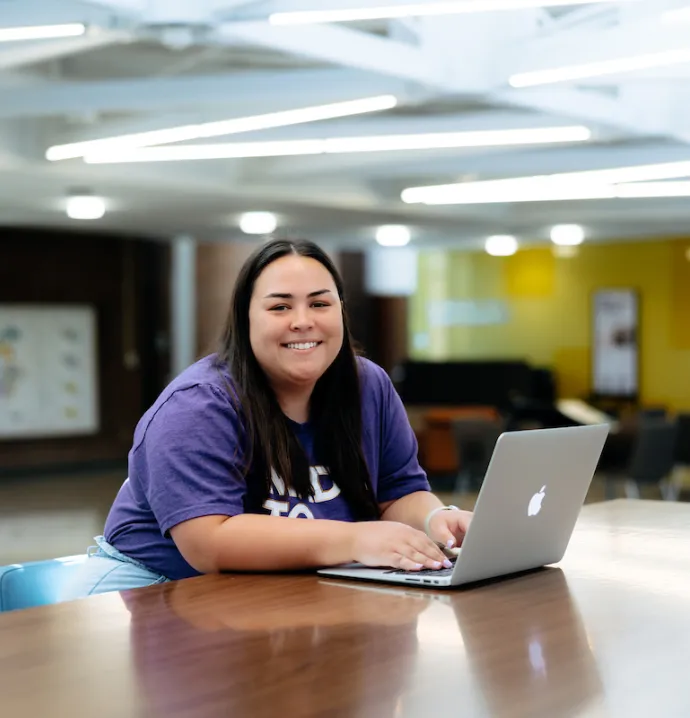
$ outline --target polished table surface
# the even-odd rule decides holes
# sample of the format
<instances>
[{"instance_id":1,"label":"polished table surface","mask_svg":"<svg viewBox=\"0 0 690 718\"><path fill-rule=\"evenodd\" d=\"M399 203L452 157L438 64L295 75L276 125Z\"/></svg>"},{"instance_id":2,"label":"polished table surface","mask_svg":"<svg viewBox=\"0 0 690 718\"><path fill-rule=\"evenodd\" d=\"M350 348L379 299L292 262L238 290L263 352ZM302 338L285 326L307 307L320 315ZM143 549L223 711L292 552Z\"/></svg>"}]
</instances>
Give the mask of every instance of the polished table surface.
<instances>
[{"instance_id":1,"label":"polished table surface","mask_svg":"<svg viewBox=\"0 0 690 718\"><path fill-rule=\"evenodd\" d=\"M616 501L586 506L561 566L459 590L430 591L321 579L311 575L209 576L58 605L0 615L0 715L9 718L81 718L273 716L348 716L384 718L462 716L540 717L601 716L663 718L690 717L690 504Z\"/></svg>"}]
</instances>

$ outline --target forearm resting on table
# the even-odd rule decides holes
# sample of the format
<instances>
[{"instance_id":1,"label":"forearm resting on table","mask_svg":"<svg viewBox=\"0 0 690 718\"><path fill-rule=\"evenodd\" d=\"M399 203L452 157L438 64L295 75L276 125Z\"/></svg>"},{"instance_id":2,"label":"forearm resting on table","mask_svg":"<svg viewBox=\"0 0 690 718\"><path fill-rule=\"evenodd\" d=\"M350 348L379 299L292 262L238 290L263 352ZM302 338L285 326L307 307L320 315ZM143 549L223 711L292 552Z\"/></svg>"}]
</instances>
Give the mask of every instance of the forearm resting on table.
<instances>
[{"instance_id":1,"label":"forearm resting on table","mask_svg":"<svg viewBox=\"0 0 690 718\"><path fill-rule=\"evenodd\" d=\"M269 571L294 570L341 564L352 561L352 524L340 521L295 519L286 517L251 514L242 514L233 517L209 516L191 520L177 526L171 530L172 537L187 562L202 573L214 573L222 571Z\"/></svg>"},{"instance_id":2,"label":"forearm resting on table","mask_svg":"<svg viewBox=\"0 0 690 718\"><path fill-rule=\"evenodd\" d=\"M433 509L439 508L444 505L435 495L428 491L419 491L407 495L401 498L383 505L382 519L406 524L421 531L425 529L424 523L426 518Z\"/></svg>"}]
</instances>

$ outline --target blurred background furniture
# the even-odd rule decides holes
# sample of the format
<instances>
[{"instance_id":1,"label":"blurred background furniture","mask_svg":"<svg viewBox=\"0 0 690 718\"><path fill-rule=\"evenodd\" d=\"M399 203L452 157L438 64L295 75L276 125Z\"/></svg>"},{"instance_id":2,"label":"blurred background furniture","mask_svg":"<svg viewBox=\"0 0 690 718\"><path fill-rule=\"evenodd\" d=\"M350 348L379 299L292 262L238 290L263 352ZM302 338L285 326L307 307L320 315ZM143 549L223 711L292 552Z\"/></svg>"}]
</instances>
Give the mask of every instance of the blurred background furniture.
<instances>
[{"instance_id":1,"label":"blurred background furniture","mask_svg":"<svg viewBox=\"0 0 690 718\"><path fill-rule=\"evenodd\" d=\"M677 429L675 453L675 460L676 464L683 467L690 468L690 413L681 413L676 418Z\"/></svg>"},{"instance_id":2,"label":"blurred background furniture","mask_svg":"<svg viewBox=\"0 0 690 718\"><path fill-rule=\"evenodd\" d=\"M432 407L426 408L420 413L418 422L420 445L420 455L423 465L427 472L433 474L456 475L459 469L460 453L453 430L454 422L487 422L492 423L500 421L501 416L495 408L488 406L466 407Z\"/></svg>"},{"instance_id":3,"label":"blurred background furniture","mask_svg":"<svg viewBox=\"0 0 690 718\"><path fill-rule=\"evenodd\" d=\"M519 360L488 360L436 362L422 362L407 360L396 367L392 375L418 439L422 464L429 474L455 478L460 470L461 449L456 440L452 426L455 420L499 422L505 430L525 427L520 418L510 421L520 411L530 429L535 425L572 425L567 418L553 410L555 391L553 376L549 370L531 367L527 362Z\"/></svg>"},{"instance_id":4,"label":"blurred background furniture","mask_svg":"<svg viewBox=\"0 0 690 718\"><path fill-rule=\"evenodd\" d=\"M678 500L685 486L688 476L690 476L690 413L681 413L676 416L676 424L677 428L674 461L675 464L668 487L669 497L674 500Z\"/></svg>"},{"instance_id":5,"label":"blurred background furniture","mask_svg":"<svg viewBox=\"0 0 690 718\"><path fill-rule=\"evenodd\" d=\"M661 419L647 419L643 417L638 424L632 451L628 465L622 470L617 471L612 467L607 467L605 474L605 493L607 499L615 498L617 486L622 482L627 498L639 498L641 485L657 484L663 498L669 500L677 498L677 493L672 487L672 476L676 459L676 443L678 427L675 421L668 421Z\"/></svg>"},{"instance_id":6,"label":"blurred background furniture","mask_svg":"<svg viewBox=\"0 0 690 718\"><path fill-rule=\"evenodd\" d=\"M455 492L462 494L479 489L484 478L496 443L505 426L504 421L497 417L493 418L457 418L452 421L452 431L455 442L457 453L458 472L455 484Z\"/></svg>"}]
</instances>

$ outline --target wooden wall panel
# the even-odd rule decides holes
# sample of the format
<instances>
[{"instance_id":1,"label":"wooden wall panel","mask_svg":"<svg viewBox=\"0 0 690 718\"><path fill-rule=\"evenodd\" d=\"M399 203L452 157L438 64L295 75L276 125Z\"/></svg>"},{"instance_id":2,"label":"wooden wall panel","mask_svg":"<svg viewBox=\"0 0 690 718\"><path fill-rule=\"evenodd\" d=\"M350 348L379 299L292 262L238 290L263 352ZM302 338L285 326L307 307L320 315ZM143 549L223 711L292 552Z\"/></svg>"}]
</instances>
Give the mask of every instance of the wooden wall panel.
<instances>
[{"instance_id":1,"label":"wooden wall panel","mask_svg":"<svg viewBox=\"0 0 690 718\"><path fill-rule=\"evenodd\" d=\"M169 364L168 357L167 273L168 249L164 243L107 236L72 234L13 228L0 230L0 302L32 304L86 304L94 306L97 312L100 425L99 434L83 437L16 440L0 440L0 473L20 468L89 464L126 459L134 428L141 414L151 403L166 381Z\"/></svg>"}]
</instances>

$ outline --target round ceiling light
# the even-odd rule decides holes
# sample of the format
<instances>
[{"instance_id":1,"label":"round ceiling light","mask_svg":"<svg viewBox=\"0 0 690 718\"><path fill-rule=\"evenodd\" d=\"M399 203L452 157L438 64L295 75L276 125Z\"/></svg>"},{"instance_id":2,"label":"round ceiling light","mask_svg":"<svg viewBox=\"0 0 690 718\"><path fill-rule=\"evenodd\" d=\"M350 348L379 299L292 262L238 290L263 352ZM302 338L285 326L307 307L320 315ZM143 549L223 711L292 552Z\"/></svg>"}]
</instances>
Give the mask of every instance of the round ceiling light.
<instances>
[{"instance_id":1,"label":"round ceiling light","mask_svg":"<svg viewBox=\"0 0 690 718\"><path fill-rule=\"evenodd\" d=\"M518 243L516 238L511 235L497 235L488 237L485 243L485 249L488 254L492 256L510 256L516 253L518 248Z\"/></svg>"},{"instance_id":2,"label":"round ceiling light","mask_svg":"<svg viewBox=\"0 0 690 718\"><path fill-rule=\"evenodd\" d=\"M378 228L376 234L376 240L379 245L387 247L398 247L407 245L410 241L411 235L409 228L404 225L385 225Z\"/></svg>"},{"instance_id":3,"label":"round ceiling light","mask_svg":"<svg viewBox=\"0 0 690 718\"><path fill-rule=\"evenodd\" d=\"M275 231L278 223L277 218L273 213L261 211L245 212L240 218L240 228L245 234L262 235L270 234Z\"/></svg>"},{"instance_id":4,"label":"round ceiling light","mask_svg":"<svg viewBox=\"0 0 690 718\"><path fill-rule=\"evenodd\" d=\"M67 198L66 209L66 213L69 218L77 220L96 220L101 218L105 215L106 207L104 199L101 197L89 195L73 195Z\"/></svg>"},{"instance_id":5,"label":"round ceiling light","mask_svg":"<svg viewBox=\"0 0 690 718\"><path fill-rule=\"evenodd\" d=\"M585 231L580 225L572 224L565 224L552 227L550 234L551 240L555 245L562 246L576 246L582 243L585 238Z\"/></svg>"}]
</instances>

